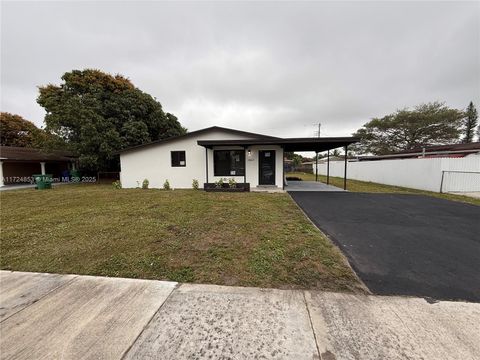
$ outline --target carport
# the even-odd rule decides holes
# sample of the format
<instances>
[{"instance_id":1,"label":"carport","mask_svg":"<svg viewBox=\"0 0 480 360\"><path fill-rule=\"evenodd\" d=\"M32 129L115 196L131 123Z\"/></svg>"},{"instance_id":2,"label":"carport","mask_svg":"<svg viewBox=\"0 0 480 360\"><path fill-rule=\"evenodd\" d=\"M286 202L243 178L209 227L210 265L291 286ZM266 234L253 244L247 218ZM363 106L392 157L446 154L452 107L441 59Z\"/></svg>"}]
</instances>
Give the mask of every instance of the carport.
<instances>
[{"instance_id":1,"label":"carport","mask_svg":"<svg viewBox=\"0 0 480 360\"><path fill-rule=\"evenodd\" d=\"M62 173L67 170L75 169L77 158L70 153L65 151L52 150L50 151L40 149L8 146L0 146L0 187L5 185L12 184L18 185L19 184L31 183L33 174L51 174L55 178L61 178Z\"/></svg>"},{"instance_id":2,"label":"carport","mask_svg":"<svg viewBox=\"0 0 480 360\"><path fill-rule=\"evenodd\" d=\"M301 152L314 151L315 153L315 182L288 182L289 191L337 191L341 189L329 185L330 175L329 176L330 164L330 150L338 148L344 148L344 169L343 190L347 190L347 160L348 146L359 141L361 139L354 137L318 137L316 138L299 138L283 139L284 141L282 145L285 152ZM327 185L321 184L314 184L318 182L318 154L327 150Z\"/></svg>"},{"instance_id":3,"label":"carport","mask_svg":"<svg viewBox=\"0 0 480 360\"><path fill-rule=\"evenodd\" d=\"M338 148L344 148L344 176L343 189L346 190L347 170L347 158L348 146L361 140L355 137L328 137L306 138L285 138L263 137L264 138L240 140L199 140L198 145L205 147L206 151L216 146L236 146L243 147L246 151L249 146L258 145L274 145L281 146L284 152L315 152L316 163L315 172L315 182L318 182L318 153L327 151L327 186L329 183L329 174L330 150ZM283 184L282 188L285 189L285 174L283 174ZM206 152L206 167L208 168L208 152ZM208 170L207 171L207 177L206 182L208 182ZM283 172L285 167L283 164ZM246 183L246 175L245 180Z\"/></svg>"}]
</instances>

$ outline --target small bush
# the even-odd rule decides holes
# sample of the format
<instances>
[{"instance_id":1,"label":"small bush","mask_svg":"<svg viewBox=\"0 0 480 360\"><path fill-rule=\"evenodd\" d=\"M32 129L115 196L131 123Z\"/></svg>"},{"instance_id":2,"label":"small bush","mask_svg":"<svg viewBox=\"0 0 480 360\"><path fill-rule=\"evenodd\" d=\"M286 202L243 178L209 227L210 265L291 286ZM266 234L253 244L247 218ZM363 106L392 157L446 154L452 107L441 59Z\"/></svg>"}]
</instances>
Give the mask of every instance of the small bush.
<instances>
[{"instance_id":1,"label":"small bush","mask_svg":"<svg viewBox=\"0 0 480 360\"><path fill-rule=\"evenodd\" d=\"M193 179L192 183L192 187L194 190L198 190L199 188L199 183L197 179Z\"/></svg>"},{"instance_id":2,"label":"small bush","mask_svg":"<svg viewBox=\"0 0 480 360\"><path fill-rule=\"evenodd\" d=\"M229 187L232 188L236 188L236 184L237 184L234 178L230 178L228 181Z\"/></svg>"},{"instance_id":3,"label":"small bush","mask_svg":"<svg viewBox=\"0 0 480 360\"><path fill-rule=\"evenodd\" d=\"M121 182L118 180L117 180L113 182L112 185L114 189L121 189L122 187Z\"/></svg>"},{"instance_id":4,"label":"small bush","mask_svg":"<svg viewBox=\"0 0 480 360\"><path fill-rule=\"evenodd\" d=\"M223 178L221 178L217 181L215 181L215 187L218 188L222 188L224 183L224 182Z\"/></svg>"},{"instance_id":5,"label":"small bush","mask_svg":"<svg viewBox=\"0 0 480 360\"><path fill-rule=\"evenodd\" d=\"M142 183L142 189L148 189L149 185L149 181L148 179L144 179Z\"/></svg>"},{"instance_id":6,"label":"small bush","mask_svg":"<svg viewBox=\"0 0 480 360\"><path fill-rule=\"evenodd\" d=\"M168 179L164 182L163 187L163 189L166 190L171 190L170 184L168 180Z\"/></svg>"}]
</instances>

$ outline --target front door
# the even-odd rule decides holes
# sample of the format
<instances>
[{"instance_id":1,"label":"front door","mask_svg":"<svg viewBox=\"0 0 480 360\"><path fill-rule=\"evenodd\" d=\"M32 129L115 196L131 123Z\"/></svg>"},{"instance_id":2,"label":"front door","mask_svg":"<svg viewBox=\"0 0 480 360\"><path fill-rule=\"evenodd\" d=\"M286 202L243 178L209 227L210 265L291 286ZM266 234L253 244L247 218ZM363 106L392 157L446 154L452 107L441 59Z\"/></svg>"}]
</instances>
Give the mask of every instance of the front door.
<instances>
[{"instance_id":1,"label":"front door","mask_svg":"<svg viewBox=\"0 0 480 360\"><path fill-rule=\"evenodd\" d=\"M259 185L275 185L275 150L259 150Z\"/></svg>"}]
</instances>

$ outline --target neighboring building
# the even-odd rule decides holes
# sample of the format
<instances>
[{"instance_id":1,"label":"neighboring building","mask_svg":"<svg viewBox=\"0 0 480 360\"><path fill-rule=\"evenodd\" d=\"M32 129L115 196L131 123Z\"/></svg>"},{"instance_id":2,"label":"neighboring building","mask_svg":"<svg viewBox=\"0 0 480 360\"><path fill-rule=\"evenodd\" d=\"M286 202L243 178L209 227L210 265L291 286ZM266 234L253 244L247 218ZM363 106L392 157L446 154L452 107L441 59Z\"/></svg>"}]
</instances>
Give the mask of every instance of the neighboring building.
<instances>
[{"instance_id":1,"label":"neighboring building","mask_svg":"<svg viewBox=\"0 0 480 360\"><path fill-rule=\"evenodd\" d=\"M284 172L290 172L294 171L294 167L293 160L291 159L284 158Z\"/></svg>"},{"instance_id":2,"label":"neighboring building","mask_svg":"<svg viewBox=\"0 0 480 360\"><path fill-rule=\"evenodd\" d=\"M446 157L453 158L462 158L471 155L480 154L480 142L475 142L473 143L459 144L441 145L429 146L408 150L386 155L374 156L362 156L358 157L358 161L366 161L392 159L424 158Z\"/></svg>"},{"instance_id":3,"label":"neighboring building","mask_svg":"<svg viewBox=\"0 0 480 360\"><path fill-rule=\"evenodd\" d=\"M61 178L63 172L75 167L76 158L70 153L63 151L48 151L32 148L5 146L0 146L0 186L11 184L26 183L30 182L31 176L35 174L52 174L54 178Z\"/></svg>"},{"instance_id":4,"label":"neighboring building","mask_svg":"<svg viewBox=\"0 0 480 360\"><path fill-rule=\"evenodd\" d=\"M191 188L193 179L198 180L200 184L211 183L223 178L233 178L238 183L248 183L251 187L266 186L284 188L284 152L301 151L311 151L320 152L335 148L347 146L359 140L351 137L333 138L280 138L214 126L176 137L166 139L147 144L125 149L119 153L121 169L120 177L123 188L132 188L140 186L144 179L148 179L151 188L161 188L167 179L173 188Z\"/></svg>"},{"instance_id":5,"label":"neighboring building","mask_svg":"<svg viewBox=\"0 0 480 360\"><path fill-rule=\"evenodd\" d=\"M335 161L339 161L344 162L345 158L342 156L331 156L328 158L326 157L318 160L318 163L321 164L327 163L328 161L332 162ZM351 158L352 157L348 157L349 161ZM312 165L314 164L313 162Z\"/></svg>"}]
</instances>

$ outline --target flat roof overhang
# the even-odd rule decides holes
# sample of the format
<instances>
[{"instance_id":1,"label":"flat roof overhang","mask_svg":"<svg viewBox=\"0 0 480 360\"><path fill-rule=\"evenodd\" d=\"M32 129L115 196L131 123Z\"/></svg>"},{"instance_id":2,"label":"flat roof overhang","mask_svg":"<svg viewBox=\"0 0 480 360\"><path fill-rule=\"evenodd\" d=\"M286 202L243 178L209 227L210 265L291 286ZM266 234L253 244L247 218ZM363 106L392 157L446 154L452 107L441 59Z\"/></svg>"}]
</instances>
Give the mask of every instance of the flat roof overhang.
<instances>
[{"instance_id":1,"label":"flat roof overhang","mask_svg":"<svg viewBox=\"0 0 480 360\"><path fill-rule=\"evenodd\" d=\"M301 151L310 151L321 152L341 147L344 147L360 141L360 139L355 137L321 137L319 138L294 138L262 139L240 140L198 140L198 145L211 149L215 146L241 146L246 147L254 145L278 145L283 147L284 151L288 152Z\"/></svg>"}]
</instances>

